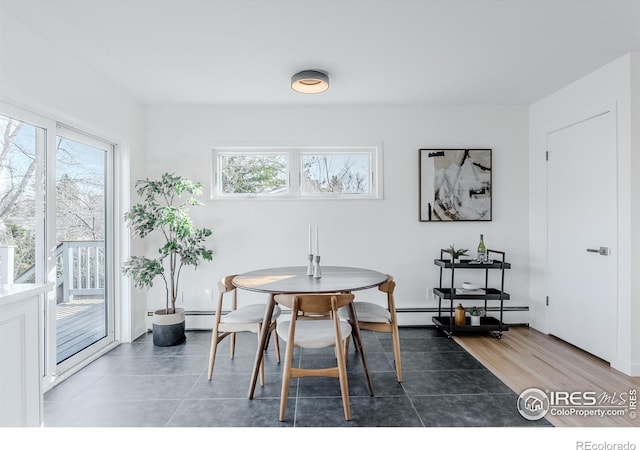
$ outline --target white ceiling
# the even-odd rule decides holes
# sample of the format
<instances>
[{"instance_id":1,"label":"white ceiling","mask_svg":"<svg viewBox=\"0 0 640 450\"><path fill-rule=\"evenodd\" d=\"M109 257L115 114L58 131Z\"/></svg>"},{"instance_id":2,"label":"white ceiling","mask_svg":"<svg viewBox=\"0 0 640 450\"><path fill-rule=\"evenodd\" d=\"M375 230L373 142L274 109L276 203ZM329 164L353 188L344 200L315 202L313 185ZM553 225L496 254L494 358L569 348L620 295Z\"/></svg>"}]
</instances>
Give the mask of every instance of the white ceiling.
<instances>
[{"instance_id":1,"label":"white ceiling","mask_svg":"<svg viewBox=\"0 0 640 450\"><path fill-rule=\"evenodd\" d=\"M528 105L630 51L640 51L640 0L54 0L0 0L1 12L14 16L55 44L77 56L145 104L340 104L405 104ZM331 88L322 94L304 95L290 90L289 79L297 70L320 69L330 73Z\"/></svg>"}]
</instances>

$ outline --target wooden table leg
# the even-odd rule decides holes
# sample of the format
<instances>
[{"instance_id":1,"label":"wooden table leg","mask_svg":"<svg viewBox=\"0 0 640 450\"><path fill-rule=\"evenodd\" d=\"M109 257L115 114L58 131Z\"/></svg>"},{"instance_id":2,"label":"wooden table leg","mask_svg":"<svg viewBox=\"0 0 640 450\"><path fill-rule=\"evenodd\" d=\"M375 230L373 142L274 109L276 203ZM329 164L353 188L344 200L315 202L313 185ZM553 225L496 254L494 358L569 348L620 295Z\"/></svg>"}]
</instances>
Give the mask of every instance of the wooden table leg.
<instances>
[{"instance_id":1,"label":"wooden table leg","mask_svg":"<svg viewBox=\"0 0 640 450\"><path fill-rule=\"evenodd\" d=\"M354 343L359 354L363 367L365 375L370 396L374 396L372 384L366 360L365 353L362 343L359 325L357 319L353 302L348 304L348 310L351 323L352 327L352 334L354 338Z\"/></svg>"},{"instance_id":2,"label":"wooden table leg","mask_svg":"<svg viewBox=\"0 0 640 450\"><path fill-rule=\"evenodd\" d=\"M269 332L273 312L275 305L274 294L269 295L269 301L265 309L265 313L260 333L259 343L257 348L248 395L248 399L253 399L253 397L257 380L259 371L267 344L267 339Z\"/></svg>"}]
</instances>

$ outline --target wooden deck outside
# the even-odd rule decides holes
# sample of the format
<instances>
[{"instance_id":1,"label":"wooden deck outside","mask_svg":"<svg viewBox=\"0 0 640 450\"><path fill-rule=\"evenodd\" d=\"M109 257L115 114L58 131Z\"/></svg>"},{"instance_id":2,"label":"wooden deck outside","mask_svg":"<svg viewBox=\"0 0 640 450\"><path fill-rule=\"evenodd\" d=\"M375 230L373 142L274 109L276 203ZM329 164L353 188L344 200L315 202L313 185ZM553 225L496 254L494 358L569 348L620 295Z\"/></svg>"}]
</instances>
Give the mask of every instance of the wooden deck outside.
<instances>
[{"instance_id":1,"label":"wooden deck outside","mask_svg":"<svg viewBox=\"0 0 640 450\"><path fill-rule=\"evenodd\" d=\"M56 361L59 363L72 356L78 352L89 346L106 335L106 323L105 304L104 299L97 299L79 299L56 305L57 338Z\"/></svg>"}]
</instances>

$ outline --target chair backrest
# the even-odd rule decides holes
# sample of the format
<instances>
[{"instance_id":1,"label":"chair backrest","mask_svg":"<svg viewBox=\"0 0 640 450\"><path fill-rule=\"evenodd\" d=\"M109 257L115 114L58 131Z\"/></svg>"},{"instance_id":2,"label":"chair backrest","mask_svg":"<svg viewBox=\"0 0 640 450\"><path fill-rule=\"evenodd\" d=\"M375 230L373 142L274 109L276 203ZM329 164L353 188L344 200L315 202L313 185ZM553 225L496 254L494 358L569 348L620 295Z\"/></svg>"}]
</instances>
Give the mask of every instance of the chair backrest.
<instances>
[{"instance_id":1,"label":"chair backrest","mask_svg":"<svg viewBox=\"0 0 640 450\"><path fill-rule=\"evenodd\" d=\"M233 283L233 279L238 275L230 275L222 278L218 283L218 287L221 294L229 292L236 289L236 287Z\"/></svg>"},{"instance_id":2,"label":"chair backrest","mask_svg":"<svg viewBox=\"0 0 640 450\"><path fill-rule=\"evenodd\" d=\"M322 315L331 312L335 312L340 308L352 302L355 297L353 294L281 294L275 296L274 299L277 303L291 309L293 314L302 313Z\"/></svg>"},{"instance_id":3,"label":"chair backrest","mask_svg":"<svg viewBox=\"0 0 640 450\"><path fill-rule=\"evenodd\" d=\"M392 276L387 275L387 280L378 287L379 290L387 294L388 308L394 318L395 318L395 309L394 292L396 284Z\"/></svg>"},{"instance_id":4,"label":"chair backrest","mask_svg":"<svg viewBox=\"0 0 640 450\"><path fill-rule=\"evenodd\" d=\"M388 294L393 294L396 285L395 281L391 280L387 280L378 287L379 290Z\"/></svg>"},{"instance_id":5,"label":"chair backrest","mask_svg":"<svg viewBox=\"0 0 640 450\"><path fill-rule=\"evenodd\" d=\"M219 294L216 312L216 321L219 322L221 318L222 314L224 297L228 292L233 292L231 310L237 309L237 291L236 287L233 283L233 279L238 275L230 275L222 278L218 283Z\"/></svg>"}]
</instances>

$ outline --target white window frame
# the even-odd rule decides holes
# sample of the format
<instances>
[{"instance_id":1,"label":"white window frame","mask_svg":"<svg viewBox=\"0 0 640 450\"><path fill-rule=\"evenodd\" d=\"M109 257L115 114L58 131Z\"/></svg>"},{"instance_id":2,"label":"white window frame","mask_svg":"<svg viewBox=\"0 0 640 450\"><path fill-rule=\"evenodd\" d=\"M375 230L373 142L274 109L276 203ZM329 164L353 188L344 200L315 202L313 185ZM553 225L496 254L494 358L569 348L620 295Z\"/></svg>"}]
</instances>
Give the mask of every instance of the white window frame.
<instances>
[{"instance_id":1,"label":"white window frame","mask_svg":"<svg viewBox=\"0 0 640 450\"><path fill-rule=\"evenodd\" d=\"M218 143L212 142L210 145L212 161L211 184L210 198L216 200L241 200L245 199L278 200L290 199L319 200L334 199L338 200L351 199L370 200L383 198L383 148L381 143L315 145L288 143L283 144L271 143L257 143L253 144L239 143ZM289 175L288 192L273 194L222 194L219 158L223 155L234 154L253 154L284 153L288 154L288 169ZM370 160L369 194L329 193L302 193L302 155L316 152L320 154L333 153L343 153L347 154L368 153Z\"/></svg>"}]
</instances>

